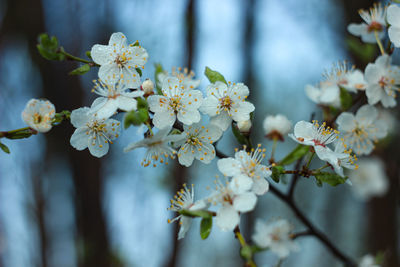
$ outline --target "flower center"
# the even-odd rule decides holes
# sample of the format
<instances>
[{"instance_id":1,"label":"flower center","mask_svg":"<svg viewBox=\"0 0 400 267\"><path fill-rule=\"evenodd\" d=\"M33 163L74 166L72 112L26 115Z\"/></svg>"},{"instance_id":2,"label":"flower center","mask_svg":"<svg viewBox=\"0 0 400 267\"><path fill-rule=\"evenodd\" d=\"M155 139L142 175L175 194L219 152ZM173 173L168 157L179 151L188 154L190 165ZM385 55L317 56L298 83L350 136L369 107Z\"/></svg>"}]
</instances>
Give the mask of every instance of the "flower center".
<instances>
[{"instance_id":1,"label":"flower center","mask_svg":"<svg viewBox=\"0 0 400 267\"><path fill-rule=\"evenodd\" d=\"M93 121L91 125L87 125L94 133L105 132L107 131L105 127L106 127L106 124L102 122L104 122L105 121L98 122L100 121Z\"/></svg>"},{"instance_id":2,"label":"flower center","mask_svg":"<svg viewBox=\"0 0 400 267\"><path fill-rule=\"evenodd\" d=\"M187 140L187 144L188 143L195 146L198 145L202 145L202 144L198 138L197 136L192 136Z\"/></svg>"},{"instance_id":3,"label":"flower center","mask_svg":"<svg viewBox=\"0 0 400 267\"><path fill-rule=\"evenodd\" d=\"M40 114L36 113L33 115L33 118L35 124L40 124L42 121L42 116Z\"/></svg>"},{"instance_id":4,"label":"flower center","mask_svg":"<svg viewBox=\"0 0 400 267\"><path fill-rule=\"evenodd\" d=\"M125 52L121 55L117 55L117 59L116 57L115 62L117 64L119 68L122 68L125 63L127 62L128 58L127 59L126 54Z\"/></svg>"},{"instance_id":5,"label":"flower center","mask_svg":"<svg viewBox=\"0 0 400 267\"><path fill-rule=\"evenodd\" d=\"M170 106L176 111L180 109L182 105L181 102L181 97L174 97L170 98Z\"/></svg>"},{"instance_id":6,"label":"flower center","mask_svg":"<svg viewBox=\"0 0 400 267\"><path fill-rule=\"evenodd\" d=\"M229 96L225 96L221 98L220 101L221 106L226 110L226 109L230 109L233 103L233 102Z\"/></svg>"},{"instance_id":7,"label":"flower center","mask_svg":"<svg viewBox=\"0 0 400 267\"><path fill-rule=\"evenodd\" d=\"M382 32L381 31L383 30L383 26L379 22L373 21L369 24L369 25L367 29L368 33L370 33L374 31Z\"/></svg>"}]
</instances>

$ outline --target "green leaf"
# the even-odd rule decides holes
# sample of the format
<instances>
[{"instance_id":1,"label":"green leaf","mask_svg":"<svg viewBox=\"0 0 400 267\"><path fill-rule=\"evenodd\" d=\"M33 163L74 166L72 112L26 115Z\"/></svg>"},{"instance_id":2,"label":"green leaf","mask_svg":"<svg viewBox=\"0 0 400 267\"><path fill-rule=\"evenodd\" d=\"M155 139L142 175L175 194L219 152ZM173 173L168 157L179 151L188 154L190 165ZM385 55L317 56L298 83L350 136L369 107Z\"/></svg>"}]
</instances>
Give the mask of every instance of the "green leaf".
<instances>
[{"instance_id":1,"label":"green leaf","mask_svg":"<svg viewBox=\"0 0 400 267\"><path fill-rule=\"evenodd\" d=\"M142 70L139 68L135 68L135 69L138 73L141 78L142 75Z\"/></svg>"},{"instance_id":2,"label":"green leaf","mask_svg":"<svg viewBox=\"0 0 400 267\"><path fill-rule=\"evenodd\" d=\"M304 145L299 144L295 149L291 152L283 159L278 163L281 165L288 165L301 158L309 151L309 147Z\"/></svg>"},{"instance_id":3,"label":"green leaf","mask_svg":"<svg viewBox=\"0 0 400 267\"><path fill-rule=\"evenodd\" d=\"M90 72L90 68L89 64L85 64L73 70L68 74L71 75L82 75L88 72L89 70Z\"/></svg>"},{"instance_id":4,"label":"green leaf","mask_svg":"<svg viewBox=\"0 0 400 267\"><path fill-rule=\"evenodd\" d=\"M271 177L275 182L279 183L281 177L284 173L285 172L285 168L283 166L279 166L279 165L277 166L273 166L272 169L272 173Z\"/></svg>"},{"instance_id":5,"label":"green leaf","mask_svg":"<svg viewBox=\"0 0 400 267\"><path fill-rule=\"evenodd\" d=\"M341 87L340 88L340 101L342 110L348 110L352 105L352 97L350 93L345 89Z\"/></svg>"},{"instance_id":6,"label":"green leaf","mask_svg":"<svg viewBox=\"0 0 400 267\"><path fill-rule=\"evenodd\" d=\"M201 220L200 229L200 235L203 240L206 239L207 239L211 232L212 226L212 217L210 218L204 218Z\"/></svg>"},{"instance_id":7,"label":"green leaf","mask_svg":"<svg viewBox=\"0 0 400 267\"><path fill-rule=\"evenodd\" d=\"M59 47L59 44L57 39L55 36L49 37L47 33L44 33L39 35L37 48L40 54L45 58L49 60L57 60L61 61L65 59L65 55L59 52L62 50L62 47Z\"/></svg>"},{"instance_id":8,"label":"green leaf","mask_svg":"<svg viewBox=\"0 0 400 267\"><path fill-rule=\"evenodd\" d=\"M8 147L4 144L0 142L0 146L1 150L2 150L6 153L10 154L10 151Z\"/></svg>"},{"instance_id":9,"label":"green leaf","mask_svg":"<svg viewBox=\"0 0 400 267\"><path fill-rule=\"evenodd\" d=\"M135 111L133 110L129 112L127 112L124 118L124 128L126 129L131 125L133 125L138 126L147 121L148 121L149 117L149 115L147 109L148 108L141 108Z\"/></svg>"},{"instance_id":10,"label":"green leaf","mask_svg":"<svg viewBox=\"0 0 400 267\"><path fill-rule=\"evenodd\" d=\"M212 70L208 67L207 66L204 73L208 79L211 83L214 83L218 81L222 82L226 84L228 84L227 83L223 75L216 71Z\"/></svg>"},{"instance_id":11,"label":"green leaf","mask_svg":"<svg viewBox=\"0 0 400 267\"><path fill-rule=\"evenodd\" d=\"M148 108L148 104L146 100L146 99L140 97L136 99L137 101L137 107L138 109L142 108L146 108L146 109Z\"/></svg>"},{"instance_id":12,"label":"green leaf","mask_svg":"<svg viewBox=\"0 0 400 267\"><path fill-rule=\"evenodd\" d=\"M236 124L237 123L232 122L232 131L235 137L239 144L245 145L250 148L251 146L251 145L250 141L248 137L242 133L240 131Z\"/></svg>"},{"instance_id":13,"label":"green leaf","mask_svg":"<svg viewBox=\"0 0 400 267\"><path fill-rule=\"evenodd\" d=\"M322 183L326 183L332 186L337 186L337 185L345 183L345 182L348 178L347 177L343 177L337 174L328 172L321 172L314 174L314 175L317 181L317 185L321 185L322 187Z\"/></svg>"},{"instance_id":14,"label":"green leaf","mask_svg":"<svg viewBox=\"0 0 400 267\"><path fill-rule=\"evenodd\" d=\"M206 210L198 210L194 211L186 210L181 210L178 212L182 215L192 217L200 217L208 219L208 218L212 218L212 213Z\"/></svg>"},{"instance_id":15,"label":"green leaf","mask_svg":"<svg viewBox=\"0 0 400 267\"><path fill-rule=\"evenodd\" d=\"M31 129L26 129L28 130L23 130L9 134L6 137L6 138L11 139L21 139L30 137L33 133Z\"/></svg>"},{"instance_id":16,"label":"green leaf","mask_svg":"<svg viewBox=\"0 0 400 267\"><path fill-rule=\"evenodd\" d=\"M377 47L373 44L369 44L361 42L358 38L352 36L348 38L346 42L351 53L355 55L358 58L364 63L368 63L374 60L377 51Z\"/></svg>"}]
</instances>

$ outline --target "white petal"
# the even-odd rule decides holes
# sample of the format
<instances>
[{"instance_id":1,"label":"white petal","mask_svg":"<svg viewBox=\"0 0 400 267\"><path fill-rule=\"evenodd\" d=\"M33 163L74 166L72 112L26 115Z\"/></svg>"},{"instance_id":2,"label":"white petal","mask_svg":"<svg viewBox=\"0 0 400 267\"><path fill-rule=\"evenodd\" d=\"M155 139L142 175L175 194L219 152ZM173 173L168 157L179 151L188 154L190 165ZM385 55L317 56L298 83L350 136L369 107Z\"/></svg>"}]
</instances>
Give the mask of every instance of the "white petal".
<instances>
[{"instance_id":1,"label":"white petal","mask_svg":"<svg viewBox=\"0 0 400 267\"><path fill-rule=\"evenodd\" d=\"M366 90L366 94L368 99L368 103L371 105L373 105L379 102L382 98L384 94L384 92L380 87L378 84L368 84Z\"/></svg>"},{"instance_id":2,"label":"white petal","mask_svg":"<svg viewBox=\"0 0 400 267\"><path fill-rule=\"evenodd\" d=\"M355 118L354 115L348 112L344 112L340 114L336 121L336 122L338 125L338 127L339 131L350 132L354 129L356 128Z\"/></svg>"},{"instance_id":3,"label":"white petal","mask_svg":"<svg viewBox=\"0 0 400 267\"><path fill-rule=\"evenodd\" d=\"M316 131L314 126L312 123L304 121L300 121L298 122L297 122L294 128L294 135L296 138L313 139L315 135Z\"/></svg>"},{"instance_id":4,"label":"white petal","mask_svg":"<svg viewBox=\"0 0 400 267\"><path fill-rule=\"evenodd\" d=\"M216 116L211 118L210 123L216 126L217 126L223 131L227 130L228 128L231 124L232 120L230 116L224 111L220 114Z\"/></svg>"},{"instance_id":5,"label":"white petal","mask_svg":"<svg viewBox=\"0 0 400 267\"><path fill-rule=\"evenodd\" d=\"M129 50L131 53L132 59L127 63L130 64L135 65L140 66L138 67L144 66L148 59L148 54L146 50L142 47L136 46L129 48Z\"/></svg>"},{"instance_id":6,"label":"white petal","mask_svg":"<svg viewBox=\"0 0 400 267\"><path fill-rule=\"evenodd\" d=\"M117 105L119 109L126 111L136 110L137 106L137 101L133 98L131 98L123 96L119 96L118 98L117 96Z\"/></svg>"},{"instance_id":7,"label":"white petal","mask_svg":"<svg viewBox=\"0 0 400 267\"><path fill-rule=\"evenodd\" d=\"M249 102L245 101L240 103L236 109L234 108L231 109L232 115L232 117L236 122L241 121L245 121L250 119L250 118L249 114L255 110L255 108L253 104Z\"/></svg>"},{"instance_id":8,"label":"white petal","mask_svg":"<svg viewBox=\"0 0 400 267\"><path fill-rule=\"evenodd\" d=\"M393 28L393 26L397 27L400 27L400 7L396 5L392 4L387 9L387 19L388 23L392 25Z\"/></svg>"},{"instance_id":9,"label":"white petal","mask_svg":"<svg viewBox=\"0 0 400 267\"><path fill-rule=\"evenodd\" d=\"M212 96L205 98L202 103L202 106L200 107L200 111L210 116L214 116L217 115L218 109L217 107L219 103L217 99L213 96Z\"/></svg>"},{"instance_id":10,"label":"white petal","mask_svg":"<svg viewBox=\"0 0 400 267\"><path fill-rule=\"evenodd\" d=\"M260 177L262 178L254 178L253 181L252 189L251 190L257 195L262 195L266 193L269 189L269 185L268 181L264 178Z\"/></svg>"},{"instance_id":11,"label":"white petal","mask_svg":"<svg viewBox=\"0 0 400 267\"><path fill-rule=\"evenodd\" d=\"M178 160L180 164L185 166L187 167L191 166L194 160L195 156L194 157L195 152L195 148L192 145L186 144L178 151Z\"/></svg>"},{"instance_id":12,"label":"white petal","mask_svg":"<svg viewBox=\"0 0 400 267\"><path fill-rule=\"evenodd\" d=\"M373 63L369 63L366 68L365 71L365 79L368 84L377 84L381 78L383 76L384 72L382 68Z\"/></svg>"},{"instance_id":13,"label":"white petal","mask_svg":"<svg viewBox=\"0 0 400 267\"><path fill-rule=\"evenodd\" d=\"M118 102L114 99L108 99L104 105L97 109L96 114L97 114L97 118L101 119L105 119L109 118L115 114L118 108Z\"/></svg>"},{"instance_id":14,"label":"white petal","mask_svg":"<svg viewBox=\"0 0 400 267\"><path fill-rule=\"evenodd\" d=\"M71 112L70 119L71 123L75 128L79 128L85 126L88 121L89 121L90 117L90 116L88 113L90 109L88 107L84 107L82 108L76 109Z\"/></svg>"},{"instance_id":15,"label":"white petal","mask_svg":"<svg viewBox=\"0 0 400 267\"><path fill-rule=\"evenodd\" d=\"M97 138L95 139L92 138L89 142L88 146L90 153L94 156L99 158L103 156L108 153L109 147L109 146L108 142L104 142L106 141L104 137L100 135L97 135Z\"/></svg>"},{"instance_id":16,"label":"white petal","mask_svg":"<svg viewBox=\"0 0 400 267\"><path fill-rule=\"evenodd\" d=\"M219 209L215 218L216 224L221 230L226 231L230 231L234 229L238 224L240 220L240 218L238 212L231 206L224 206Z\"/></svg>"},{"instance_id":17,"label":"white petal","mask_svg":"<svg viewBox=\"0 0 400 267\"><path fill-rule=\"evenodd\" d=\"M229 188L236 194L242 194L251 189L251 188L253 184L253 180L247 176L243 175L236 175L238 176L234 176L229 184Z\"/></svg>"},{"instance_id":18,"label":"white petal","mask_svg":"<svg viewBox=\"0 0 400 267\"><path fill-rule=\"evenodd\" d=\"M241 171L240 170L241 165L239 161L235 159L231 158L226 158L218 160L217 165L220 172L227 176L232 176L240 174Z\"/></svg>"},{"instance_id":19,"label":"white petal","mask_svg":"<svg viewBox=\"0 0 400 267\"><path fill-rule=\"evenodd\" d=\"M203 163L208 164L215 158L215 150L213 145L209 144L205 143L207 144L203 144L203 145L200 152L198 149L195 154L195 158L199 160Z\"/></svg>"},{"instance_id":20,"label":"white petal","mask_svg":"<svg viewBox=\"0 0 400 267\"><path fill-rule=\"evenodd\" d=\"M178 235L178 240L179 240L185 237L186 232L188 231L190 227L192 222L192 218L186 216L182 216L180 220L180 229Z\"/></svg>"},{"instance_id":21,"label":"white petal","mask_svg":"<svg viewBox=\"0 0 400 267\"><path fill-rule=\"evenodd\" d=\"M400 47L400 27L392 27L394 26L390 27L388 31L389 37L391 41L394 45L396 48Z\"/></svg>"},{"instance_id":22,"label":"white petal","mask_svg":"<svg viewBox=\"0 0 400 267\"><path fill-rule=\"evenodd\" d=\"M150 110L153 112L167 112L168 110L168 105L169 101L166 97L159 95L150 95L147 100L149 105Z\"/></svg>"},{"instance_id":23,"label":"white petal","mask_svg":"<svg viewBox=\"0 0 400 267\"><path fill-rule=\"evenodd\" d=\"M187 125L191 125L191 124L199 122L201 118L200 114L198 110L194 110L180 109L177 115L178 120Z\"/></svg>"},{"instance_id":24,"label":"white petal","mask_svg":"<svg viewBox=\"0 0 400 267\"><path fill-rule=\"evenodd\" d=\"M120 71L117 65L117 64L112 62L112 63L105 64L100 66L99 70L98 75L100 79L107 83L113 84L117 83L119 78L120 78Z\"/></svg>"},{"instance_id":25,"label":"white petal","mask_svg":"<svg viewBox=\"0 0 400 267\"><path fill-rule=\"evenodd\" d=\"M367 33L367 28L368 28L367 24L363 23L359 24L352 23L348 26L347 30L352 34L356 36L360 36L363 35Z\"/></svg>"},{"instance_id":26,"label":"white petal","mask_svg":"<svg viewBox=\"0 0 400 267\"><path fill-rule=\"evenodd\" d=\"M85 133L89 132L89 129L85 127L81 127L81 128L76 129L70 139L70 143L75 149L79 150L83 150L88 147L90 137Z\"/></svg>"},{"instance_id":27,"label":"white petal","mask_svg":"<svg viewBox=\"0 0 400 267\"><path fill-rule=\"evenodd\" d=\"M255 194L251 192L249 192L235 196L234 200L233 201L233 205L236 210L242 212L247 212L253 210L256 204L257 200L257 198Z\"/></svg>"},{"instance_id":28,"label":"white petal","mask_svg":"<svg viewBox=\"0 0 400 267\"><path fill-rule=\"evenodd\" d=\"M369 125L373 123L376 119L378 116L378 112L376 108L370 105L363 105L363 106L359 108L357 112L355 117L357 121L360 125Z\"/></svg>"},{"instance_id":29,"label":"white petal","mask_svg":"<svg viewBox=\"0 0 400 267\"><path fill-rule=\"evenodd\" d=\"M109 46L114 47L118 50L117 51L121 50L122 48L126 48L128 47L127 43L128 44L126 36L122 33L120 32L116 32L118 33L113 33L110 38L109 42Z\"/></svg>"},{"instance_id":30,"label":"white petal","mask_svg":"<svg viewBox=\"0 0 400 267\"><path fill-rule=\"evenodd\" d=\"M162 129L173 125L176 119L176 117L174 113L170 111L166 112L156 112L154 115L153 119L153 123L158 129Z\"/></svg>"},{"instance_id":31,"label":"white petal","mask_svg":"<svg viewBox=\"0 0 400 267\"><path fill-rule=\"evenodd\" d=\"M91 50L91 56L94 62L100 65L102 65L110 63L114 61L116 56L114 52L113 54L113 48L109 46L96 44L96 45L93 46Z\"/></svg>"}]
</instances>

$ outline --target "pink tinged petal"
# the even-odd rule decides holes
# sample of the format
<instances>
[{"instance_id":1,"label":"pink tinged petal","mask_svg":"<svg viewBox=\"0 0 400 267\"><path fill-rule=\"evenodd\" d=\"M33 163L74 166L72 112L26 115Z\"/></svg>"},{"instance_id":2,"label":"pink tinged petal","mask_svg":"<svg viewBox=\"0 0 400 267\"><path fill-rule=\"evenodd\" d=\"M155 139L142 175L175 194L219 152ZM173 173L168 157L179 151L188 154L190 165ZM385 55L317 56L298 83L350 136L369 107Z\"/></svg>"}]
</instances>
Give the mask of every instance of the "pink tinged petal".
<instances>
[{"instance_id":1,"label":"pink tinged petal","mask_svg":"<svg viewBox=\"0 0 400 267\"><path fill-rule=\"evenodd\" d=\"M156 113L157 112L168 112L168 105L169 101L166 97L159 95L150 95L147 100L151 111Z\"/></svg>"},{"instance_id":2,"label":"pink tinged petal","mask_svg":"<svg viewBox=\"0 0 400 267\"><path fill-rule=\"evenodd\" d=\"M180 109L177 115L178 120L187 125L190 125L194 123L198 123L199 122L201 118L200 114L198 110L194 110Z\"/></svg>"},{"instance_id":3,"label":"pink tinged petal","mask_svg":"<svg viewBox=\"0 0 400 267\"><path fill-rule=\"evenodd\" d=\"M118 108L122 110L127 111L136 110L137 106L137 101L133 98L131 98L123 96L118 96L116 100L117 102Z\"/></svg>"},{"instance_id":4,"label":"pink tinged petal","mask_svg":"<svg viewBox=\"0 0 400 267\"><path fill-rule=\"evenodd\" d=\"M85 126L88 121L89 121L91 117L89 114L90 109L88 107L84 107L72 111L71 114L70 119L71 123L75 128L79 128Z\"/></svg>"},{"instance_id":5,"label":"pink tinged petal","mask_svg":"<svg viewBox=\"0 0 400 267\"><path fill-rule=\"evenodd\" d=\"M153 119L153 123L158 129L162 129L166 127L169 127L173 125L176 119L176 117L174 113L170 111L166 112L156 112L154 115Z\"/></svg>"},{"instance_id":6,"label":"pink tinged petal","mask_svg":"<svg viewBox=\"0 0 400 267\"><path fill-rule=\"evenodd\" d=\"M387 20L389 24L396 27L400 27L400 7L396 5L392 4L387 9Z\"/></svg>"},{"instance_id":7,"label":"pink tinged petal","mask_svg":"<svg viewBox=\"0 0 400 267\"><path fill-rule=\"evenodd\" d=\"M232 118L237 122L240 121L246 121L250 119L250 113L254 111L255 109L254 105L252 103L245 101L244 102L240 102L238 106L231 109Z\"/></svg>"},{"instance_id":8,"label":"pink tinged petal","mask_svg":"<svg viewBox=\"0 0 400 267\"><path fill-rule=\"evenodd\" d=\"M103 65L108 64L114 62L116 55L113 51L114 50L112 47L104 45L99 45L97 44L93 46L91 50L91 56L94 62L100 65Z\"/></svg>"},{"instance_id":9,"label":"pink tinged petal","mask_svg":"<svg viewBox=\"0 0 400 267\"><path fill-rule=\"evenodd\" d=\"M400 26L396 26L398 27L391 26L388 31L389 37L391 41L394 45L396 48L400 47Z\"/></svg>"},{"instance_id":10,"label":"pink tinged petal","mask_svg":"<svg viewBox=\"0 0 400 267\"><path fill-rule=\"evenodd\" d=\"M230 116L224 111L222 112L216 116L211 118L210 123L218 127L223 131L227 130L228 128L231 124L232 120Z\"/></svg>"},{"instance_id":11,"label":"pink tinged petal","mask_svg":"<svg viewBox=\"0 0 400 267\"><path fill-rule=\"evenodd\" d=\"M92 137L89 141L88 147L91 154L94 156L99 158L108 153L109 147L108 140L106 143L106 139L101 135L97 135L97 138L95 139Z\"/></svg>"},{"instance_id":12,"label":"pink tinged petal","mask_svg":"<svg viewBox=\"0 0 400 267\"><path fill-rule=\"evenodd\" d=\"M253 180L253 184L251 190L257 195L262 195L266 193L269 189L269 185L268 181L264 178L260 177L262 178L254 178Z\"/></svg>"},{"instance_id":13,"label":"pink tinged petal","mask_svg":"<svg viewBox=\"0 0 400 267\"><path fill-rule=\"evenodd\" d=\"M120 71L116 63L110 63L108 64L102 65L100 66L98 74L99 78L107 83L113 84L117 83L120 78Z\"/></svg>"},{"instance_id":14,"label":"pink tinged petal","mask_svg":"<svg viewBox=\"0 0 400 267\"><path fill-rule=\"evenodd\" d=\"M109 41L109 45L117 50L117 52L123 48L127 48L128 46L128 42L126 37L123 33L119 32L112 34Z\"/></svg>"},{"instance_id":15,"label":"pink tinged petal","mask_svg":"<svg viewBox=\"0 0 400 267\"><path fill-rule=\"evenodd\" d=\"M231 206L230 205L228 206L224 206L220 208L217 212L217 214L215 220L217 226L223 231L230 231L234 229L239 223L240 219L238 212Z\"/></svg>"},{"instance_id":16,"label":"pink tinged petal","mask_svg":"<svg viewBox=\"0 0 400 267\"><path fill-rule=\"evenodd\" d=\"M373 105L379 102L382 98L385 93L384 92L382 88L377 84L370 84L372 85L368 85L366 89L366 94L368 99L368 103L371 105Z\"/></svg>"},{"instance_id":17,"label":"pink tinged petal","mask_svg":"<svg viewBox=\"0 0 400 267\"><path fill-rule=\"evenodd\" d=\"M240 174L241 172L240 170L241 166L240 162L238 160L231 158L225 158L217 161L217 165L220 172L221 172L226 176L234 176Z\"/></svg>"},{"instance_id":18,"label":"pink tinged petal","mask_svg":"<svg viewBox=\"0 0 400 267\"><path fill-rule=\"evenodd\" d=\"M376 120L378 116L378 112L376 108L370 105L363 105L363 106L359 108L357 112L355 117L357 121L360 125L364 125L366 126L372 124Z\"/></svg>"},{"instance_id":19,"label":"pink tinged petal","mask_svg":"<svg viewBox=\"0 0 400 267\"><path fill-rule=\"evenodd\" d=\"M203 100L200 109L201 112L206 114L210 116L214 116L217 115L219 102L217 101L219 100L214 97L208 97Z\"/></svg>"},{"instance_id":20,"label":"pink tinged petal","mask_svg":"<svg viewBox=\"0 0 400 267\"><path fill-rule=\"evenodd\" d=\"M90 137L87 133L89 132L89 129L86 127L82 127L77 129L76 129L70 139L70 142L71 146L78 150L83 150L88 147Z\"/></svg>"},{"instance_id":21,"label":"pink tinged petal","mask_svg":"<svg viewBox=\"0 0 400 267\"><path fill-rule=\"evenodd\" d=\"M356 123L354 115L348 112L344 112L340 114L341 115L337 118L336 122L338 125L338 129L339 131L350 132L356 128Z\"/></svg>"},{"instance_id":22,"label":"pink tinged petal","mask_svg":"<svg viewBox=\"0 0 400 267\"><path fill-rule=\"evenodd\" d=\"M179 240L185 237L185 235L189 229L191 225L192 221L192 218L186 216L182 216L180 219L180 229L178 235L178 240Z\"/></svg>"},{"instance_id":23,"label":"pink tinged petal","mask_svg":"<svg viewBox=\"0 0 400 267\"><path fill-rule=\"evenodd\" d=\"M253 180L247 176L243 175L236 175L238 176L234 176L229 184L229 188L236 194L242 194L251 189L251 188L253 184ZM234 203L235 209L236 207Z\"/></svg>"},{"instance_id":24,"label":"pink tinged petal","mask_svg":"<svg viewBox=\"0 0 400 267\"><path fill-rule=\"evenodd\" d=\"M238 211L243 212L247 212L253 210L256 204L257 200L257 199L256 195L252 192L248 192L241 194L234 197L233 204L234 208Z\"/></svg>"}]
</instances>

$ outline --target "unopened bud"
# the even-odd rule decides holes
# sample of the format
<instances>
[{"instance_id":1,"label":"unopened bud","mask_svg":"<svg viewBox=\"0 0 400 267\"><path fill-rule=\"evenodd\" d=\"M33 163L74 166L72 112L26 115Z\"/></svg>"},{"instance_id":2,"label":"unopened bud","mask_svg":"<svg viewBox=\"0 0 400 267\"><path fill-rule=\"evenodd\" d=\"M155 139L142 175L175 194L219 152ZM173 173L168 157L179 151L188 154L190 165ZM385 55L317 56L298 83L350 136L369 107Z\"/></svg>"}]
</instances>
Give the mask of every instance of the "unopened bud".
<instances>
[{"instance_id":1,"label":"unopened bud","mask_svg":"<svg viewBox=\"0 0 400 267\"><path fill-rule=\"evenodd\" d=\"M249 133L252 126L252 124L250 120L245 120L247 121L241 121L237 122L237 126L240 132L243 133Z\"/></svg>"},{"instance_id":2,"label":"unopened bud","mask_svg":"<svg viewBox=\"0 0 400 267\"><path fill-rule=\"evenodd\" d=\"M153 94L154 87L154 83L149 79L147 79L142 83L141 87L145 94L145 95L149 95Z\"/></svg>"}]
</instances>

